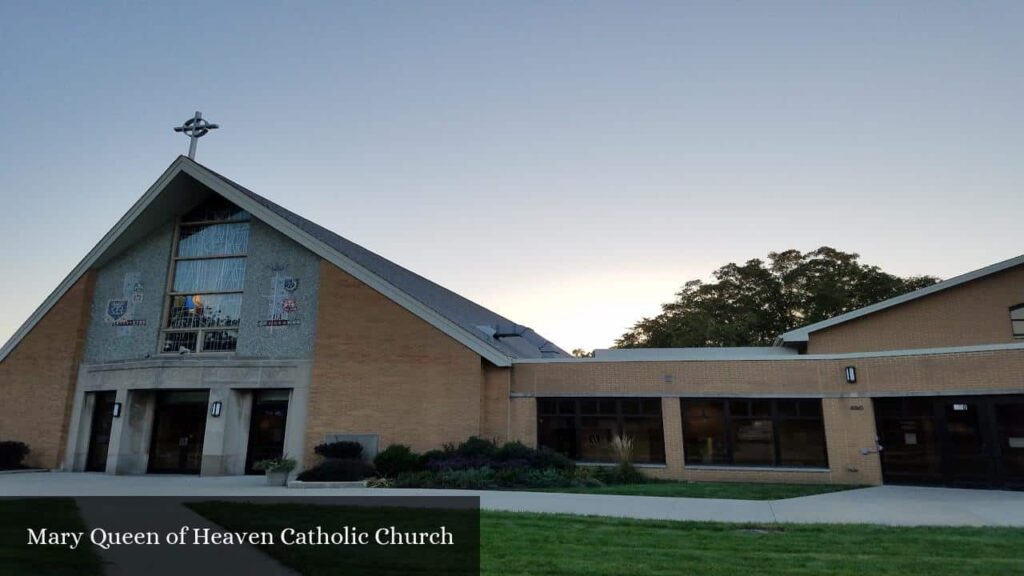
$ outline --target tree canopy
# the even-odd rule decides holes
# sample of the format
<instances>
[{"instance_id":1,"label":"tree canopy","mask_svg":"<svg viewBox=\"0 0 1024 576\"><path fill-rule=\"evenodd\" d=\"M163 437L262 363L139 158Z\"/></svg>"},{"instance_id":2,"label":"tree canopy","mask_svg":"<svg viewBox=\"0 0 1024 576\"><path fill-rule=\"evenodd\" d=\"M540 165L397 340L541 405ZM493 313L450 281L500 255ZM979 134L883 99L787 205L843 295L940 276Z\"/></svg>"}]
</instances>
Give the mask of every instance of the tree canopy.
<instances>
[{"instance_id":1,"label":"tree canopy","mask_svg":"<svg viewBox=\"0 0 1024 576\"><path fill-rule=\"evenodd\" d=\"M826 246L805 253L795 250L768 253L768 262L754 258L741 265L730 263L714 271L714 281L705 283L699 280L688 281L677 294L674 302L663 304L661 314L640 320L614 344L621 348L769 346L777 335L798 327L816 322L933 284L939 280L930 276L900 277L884 272L878 267L860 263L858 254L843 252Z\"/></svg>"}]
</instances>

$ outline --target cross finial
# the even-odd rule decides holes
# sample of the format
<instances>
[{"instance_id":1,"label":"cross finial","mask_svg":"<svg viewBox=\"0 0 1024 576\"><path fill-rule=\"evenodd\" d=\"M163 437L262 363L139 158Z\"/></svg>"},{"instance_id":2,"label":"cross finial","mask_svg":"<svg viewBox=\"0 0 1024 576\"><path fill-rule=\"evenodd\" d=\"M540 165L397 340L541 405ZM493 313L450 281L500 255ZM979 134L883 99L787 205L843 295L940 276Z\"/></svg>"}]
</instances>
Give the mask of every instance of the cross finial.
<instances>
[{"instance_id":1,"label":"cross finial","mask_svg":"<svg viewBox=\"0 0 1024 576\"><path fill-rule=\"evenodd\" d=\"M218 124L211 124L202 118L202 112L196 111L194 117L184 122L182 126L174 128L174 131L184 133L190 137L190 144L188 157L194 160L198 138L204 136L211 130L219 128Z\"/></svg>"}]
</instances>

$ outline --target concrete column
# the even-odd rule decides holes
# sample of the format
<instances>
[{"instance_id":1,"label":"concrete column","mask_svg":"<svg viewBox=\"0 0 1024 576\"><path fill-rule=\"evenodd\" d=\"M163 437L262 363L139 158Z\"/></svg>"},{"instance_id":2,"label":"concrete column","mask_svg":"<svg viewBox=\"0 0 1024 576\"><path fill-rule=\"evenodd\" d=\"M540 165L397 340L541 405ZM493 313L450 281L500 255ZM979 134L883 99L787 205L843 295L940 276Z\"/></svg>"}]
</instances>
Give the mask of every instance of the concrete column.
<instances>
[{"instance_id":1,"label":"concrete column","mask_svg":"<svg viewBox=\"0 0 1024 576\"><path fill-rule=\"evenodd\" d=\"M253 392L249 390L230 390L227 396L222 417L225 421L225 428L222 473L226 475L243 475L245 471Z\"/></svg>"},{"instance_id":2,"label":"concrete column","mask_svg":"<svg viewBox=\"0 0 1024 576\"><path fill-rule=\"evenodd\" d=\"M61 468L66 471L84 471L86 464L91 432L92 419L95 403L95 395L77 390L74 396L64 461Z\"/></svg>"},{"instance_id":3,"label":"concrete column","mask_svg":"<svg viewBox=\"0 0 1024 576\"><path fill-rule=\"evenodd\" d=\"M117 474L121 458L122 444L128 445L128 437L130 434L130 426L126 423L131 409L127 401L128 391L125 389L120 389L116 391L115 402L120 403L122 407L120 416L112 419L107 461L105 473L110 474Z\"/></svg>"},{"instance_id":4,"label":"concrete column","mask_svg":"<svg viewBox=\"0 0 1024 576\"><path fill-rule=\"evenodd\" d=\"M292 389L289 400L284 443L284 456L297 460L297 465L293 474L297 474L305 468L306 456L304 452L305 442L305 432L309 400L309 389L304 387Z\"/></svg>"},{"instance_id":5,"label":"concrete column","mask_svg":"<svg viewBox=\"0 0 1024 576\"><path fill-rule=\"evenodd\" d=\"M155 404L154 394L147 391L133 391L122 388L116 391L115 402L122 402L122 412L120 417L112 420L111 438L108 453L106 473L111 474L131 475L145 474L147 470Z\"/></svg>"},{"instance_id":6,"label":"concrete column","mask_svg":"<svg viewBox=\"0 0 1024 576\"><path fill-rule=\"evenodd\" d=\"M202 452L200 474L204 476L214 476L225 475L225 440L229 419L226 415L230 393L230 389L224 388L213 388L209 390L208 403L206 410L206 420ZM221 414L218 418L211 415L214 402L221 402Z\"/></svg>"}]
</instances>

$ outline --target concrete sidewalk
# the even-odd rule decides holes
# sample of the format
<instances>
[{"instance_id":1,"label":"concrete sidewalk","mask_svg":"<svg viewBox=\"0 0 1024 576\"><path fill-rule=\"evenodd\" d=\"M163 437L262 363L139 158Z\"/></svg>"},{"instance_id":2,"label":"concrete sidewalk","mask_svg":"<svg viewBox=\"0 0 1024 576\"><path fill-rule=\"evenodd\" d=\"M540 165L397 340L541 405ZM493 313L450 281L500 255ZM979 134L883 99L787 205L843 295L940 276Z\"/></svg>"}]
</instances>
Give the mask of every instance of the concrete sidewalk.
<instances>
[{"instance_id":1,"label":"concrete sidewalk","mask_svg":"<svg viewBox=\"0 0 1024 576\"><path fill-rule=\"evenodd\" d=\"M763 501L491 491L348 488L344 489L295 489L266 487L262 477L136 476L111 476L93 473L52 473L0 475L0 496L286 496L290 497L395 495L416 496L465 495L480 497L482 509L491 510L578 514L629 518L692 521L824 523L871 523L889 525L970 526L1007 526L1024 527L1024 492L889 486L876 487L776 501Z\"/></svg>"}]
</instances>

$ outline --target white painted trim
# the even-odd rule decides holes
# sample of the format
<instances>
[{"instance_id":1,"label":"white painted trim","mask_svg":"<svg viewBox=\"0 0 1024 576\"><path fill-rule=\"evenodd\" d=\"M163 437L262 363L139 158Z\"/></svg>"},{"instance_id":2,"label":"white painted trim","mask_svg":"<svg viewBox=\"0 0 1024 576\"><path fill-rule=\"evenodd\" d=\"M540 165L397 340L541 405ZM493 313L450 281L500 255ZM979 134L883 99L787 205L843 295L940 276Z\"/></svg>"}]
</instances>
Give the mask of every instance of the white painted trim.
<instances>
[{"instance_id":1,"label":"white painted trim","mask_svg":"<svg viewBox=\"0 0 1024 576\"><path fill-rule=\"evenodd\" d=\"M513 364L601 363L658 362L740 362L748 361L771 362L837 360L851 360L869 358L942 355L947 354L1020 350L1024 350L1024 342L939 348L912 349L832 354L815 354L769 355L727 358L716 357L677 359L663 359L646 357L626 359L579 358L534 358L512 359Z\"/></svg>"},{"instance_id":2,"label":"white painted trim","mask_svg":"<svg viewBox=\"0 0 1024 576\"><path fill-rule=\"evenodd\" d=\"M115 225L34 312L0 350L0 363L59 300L96 262L103 254L149 205L175 176L182 172L251 213L252 215L356 278L497 366L506 367L511 365L510 357L484 343L450 320L298 227L238 190L232 185L200 165L184 157L179 157Z\"/></svg>"},{"instance_id":3,"label":"white painted trim","mask_svg":"<svg viewBox=\"0 0 1024 576\"><path fill-rule=\"evenodd\" d=\"M784 333L776 338L776 345L791 342L795 343L808 341L810 333L852 320L876 312L967 283L980 278L1024 264L1024 254L971 272L966 273L918 290L905 294L812 324Z\"/></svg>"},{"instance_id":4,"label":"white painted trim","mask_svg":"<svg viewBox=\"0 0 1024 576\"><path fill-rule=\"evenodd\" d=\"M0 363L4 360L17 345L67 292L93 265L102 255L151 203L180 170L183 157L178 157L146 192L124 215L114 226L62 281L57 287L15 332L0 350Z\"/></svg>"}]
</instances>

